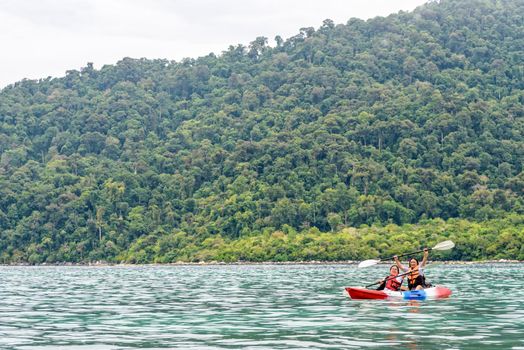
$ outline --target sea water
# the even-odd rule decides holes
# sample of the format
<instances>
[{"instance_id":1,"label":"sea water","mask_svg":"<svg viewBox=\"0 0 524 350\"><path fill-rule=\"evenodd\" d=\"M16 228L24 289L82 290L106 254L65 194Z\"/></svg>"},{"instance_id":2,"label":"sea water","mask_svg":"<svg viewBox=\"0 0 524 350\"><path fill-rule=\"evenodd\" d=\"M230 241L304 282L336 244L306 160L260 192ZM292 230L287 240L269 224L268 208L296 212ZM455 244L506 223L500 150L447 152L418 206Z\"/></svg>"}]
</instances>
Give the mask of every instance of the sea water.
<instances>
[{"instance_id":1,"label":"sea water","mask_svg":"<svg viewBox=\"0 0 524 350\"><path fill-rule=\"evenodd\" d=\"M432 283L449 287L454 293L449 299L423 301L351 300L344 291L345 286L363 286L388 275L387 264L359 270L355 265L233 265L65 267L0 267L0 349L127 349L136 348L159 349L352 349L370 348L381 349L524 349L524 264L429 265L425 275Z\"/></svg>"}]
</instances>

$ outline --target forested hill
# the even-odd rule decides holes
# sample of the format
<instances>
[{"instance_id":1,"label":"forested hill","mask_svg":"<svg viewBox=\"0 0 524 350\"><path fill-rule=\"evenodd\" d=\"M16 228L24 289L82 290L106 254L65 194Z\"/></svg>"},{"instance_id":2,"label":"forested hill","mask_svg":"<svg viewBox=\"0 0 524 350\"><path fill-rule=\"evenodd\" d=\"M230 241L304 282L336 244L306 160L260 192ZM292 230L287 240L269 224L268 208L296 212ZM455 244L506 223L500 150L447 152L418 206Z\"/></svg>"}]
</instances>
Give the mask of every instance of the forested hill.
<instances>
[{"instance_id":1,"label":"forested hill","mask_svg":"<svg viewBox=\"0 0 524 350\"><path fill-rule=\"evenodd\" d=\"M222 53L179 62L128 58L96 71L90 63L84 69L68 71L64 78L18 82L0 91L0 260L6 262L41 262L134 259L130 250L135 249L140 261L188 259L176 252L182 245L193 250L277 232L272 237L291 232L327 232L365 225L407 224L457 218L473 221L496 219L524 213L524 1L444 0L429 3L412 11L367 20L351 19L344 25L325 20L319 28L305 28L287 40L277 37L273 48L265 37L258 37L247 47L234 45Z\"/></svg>"}]
</instances>

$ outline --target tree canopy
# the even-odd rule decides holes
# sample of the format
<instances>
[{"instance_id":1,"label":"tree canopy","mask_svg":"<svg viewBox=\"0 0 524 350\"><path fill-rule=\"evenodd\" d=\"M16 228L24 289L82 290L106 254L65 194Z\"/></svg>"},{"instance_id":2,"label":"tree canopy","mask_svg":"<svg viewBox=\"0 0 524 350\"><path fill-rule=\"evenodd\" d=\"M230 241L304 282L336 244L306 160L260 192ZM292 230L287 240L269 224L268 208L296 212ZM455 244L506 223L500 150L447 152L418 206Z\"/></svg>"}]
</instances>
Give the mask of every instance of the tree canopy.
<instances>
[{"instance_id":1,"label":"tree canopy","mask_svg":"<svg viewBox=\"0 0 524 350\"><path fill-rule=\"evenodd\" d=\"M30 263L99 260L140 262L190 260L323 259L308 242L337 239L342 243L349 227L376 227L361 237L360 254L349 246L338 258L361 256L363 251L380 252L389 249L371 244L385 240L383 226L407 227L428 222L488 222L487 226L515 222L504 218L524 216L524 2L495 0L433 1L412 11L363 21L353 18L343 25L326 19L319 28L303 28L287 41L278 36L273 48L265 37L257 37L249 46L233 45L220 54L176 61L125 58L116 64L94 69L92 63L61 78L19 81L0 91L0 261ZM288 237L289 232L303 232L287 242L303 253L268 253L268 244ZM523 257L524 252L516 248L501 255L502 243L484 257ZM499 239L524 243L522 230L503 236L489 235L492 245ZM455 258L480 258L467 249L458 252ZM237 254L242 243L259 252ZM410 239L397 236L399 246Z\"/></svg>"}]
</instances>

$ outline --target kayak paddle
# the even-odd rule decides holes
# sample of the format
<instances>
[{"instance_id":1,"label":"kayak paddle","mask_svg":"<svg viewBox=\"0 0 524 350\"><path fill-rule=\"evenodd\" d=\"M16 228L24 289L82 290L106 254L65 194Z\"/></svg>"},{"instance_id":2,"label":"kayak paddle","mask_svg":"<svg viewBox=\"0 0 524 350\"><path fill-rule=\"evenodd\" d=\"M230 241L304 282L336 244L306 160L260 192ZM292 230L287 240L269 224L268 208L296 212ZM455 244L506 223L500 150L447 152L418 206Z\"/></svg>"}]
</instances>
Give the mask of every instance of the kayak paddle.
<instances>
[{"instance_id":1,"label":"kayak paddle","mask_svg":"<svg viewBox=\"0 0 524 350\"><path fill-rule=\"evenodd\" d=\"M440 251L452 249L455 245L451 240L447 240L440 243L431 248L428 248L428 250L438 250ZM359 263L358 268L360 268L372 266L378 263L382 260L391 260L394 258L392 257L390 258L385 258L371 259L363 261ZM399 255L396 257L402 257L422 252L425 250L420 250L418 251Z\"/></svg>"}]
</instances>

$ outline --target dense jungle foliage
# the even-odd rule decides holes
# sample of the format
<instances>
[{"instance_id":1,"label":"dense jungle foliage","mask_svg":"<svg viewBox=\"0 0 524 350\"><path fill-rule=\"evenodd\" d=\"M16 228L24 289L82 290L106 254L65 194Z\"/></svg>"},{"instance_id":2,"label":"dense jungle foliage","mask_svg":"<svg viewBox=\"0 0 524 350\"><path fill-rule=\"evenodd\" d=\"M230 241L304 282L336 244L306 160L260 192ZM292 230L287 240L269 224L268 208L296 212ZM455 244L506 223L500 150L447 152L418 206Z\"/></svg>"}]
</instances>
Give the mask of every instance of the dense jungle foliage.
<instances>
[{"instance_id":1,"label":"dense jungle foliage","mask_svg":"<svg viewBox=\"0 0 524 350\"><path fill-rule=\"evenodd\" d=\"M179 62L128 58L97 70L91 63L60 78L18 82L0 91L0 262L119 261L141 262L191 260L329 260L367 258L379 253L395 253L438 242L440 237L453 237L460 243L448 258L462 259L499 258L524 258L524 169L524 0L444 0L430 2L414 10L368 20L351 19L344 25L326 19L319 28L302 28L297 35L286 40L276 36L273 47L264 36L256 38L249 46L236 45L219 54Z\"/></svg>"}]
</instances>

